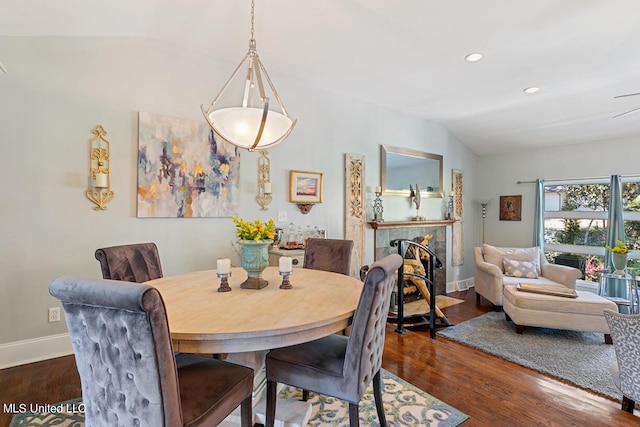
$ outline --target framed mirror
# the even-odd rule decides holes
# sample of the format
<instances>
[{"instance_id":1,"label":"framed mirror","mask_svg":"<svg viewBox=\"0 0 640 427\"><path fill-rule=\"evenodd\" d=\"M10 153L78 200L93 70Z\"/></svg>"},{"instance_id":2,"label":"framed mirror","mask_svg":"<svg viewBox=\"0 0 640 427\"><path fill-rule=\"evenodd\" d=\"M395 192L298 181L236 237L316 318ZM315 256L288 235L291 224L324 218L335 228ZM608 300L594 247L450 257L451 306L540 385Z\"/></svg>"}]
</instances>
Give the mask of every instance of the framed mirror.
<instances>
[{"instance_id":1,"label":"framed mirror","mask_svg":"<svg viewBox=\"0 0 640 427\"><path fill-rule=\"evenodd\" d=\"M422 197L443 198L443 156L415 150L381 145L381 181L382 193L388 195L410 195L410 185L415 189L416 184L420 190Z\"/></svg>"}]
</instances>

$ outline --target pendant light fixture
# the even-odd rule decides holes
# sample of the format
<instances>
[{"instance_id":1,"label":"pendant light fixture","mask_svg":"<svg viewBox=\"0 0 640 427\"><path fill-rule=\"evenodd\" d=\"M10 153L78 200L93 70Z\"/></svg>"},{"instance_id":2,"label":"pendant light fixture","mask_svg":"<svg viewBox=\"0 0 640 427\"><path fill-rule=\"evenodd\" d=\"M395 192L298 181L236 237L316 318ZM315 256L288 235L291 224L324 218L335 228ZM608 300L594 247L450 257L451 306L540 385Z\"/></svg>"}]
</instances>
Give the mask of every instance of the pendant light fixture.
<instances>
[{"instance_id":1,"label":"pendant light fixture","mask_svg":"<svg viewBox=\"0 0 640 427\"><path fill-rule=\"evenodd\" d=\"M251 37L249 43L249 50L226 83L206 110L202 104L201 108L206 120L217 135L227 142L250 151L270 148L280 143L289 136L297 120L290 118L256 51L256 42L254 38L254 0L251 0ZM217 108L216 104L246 63L246 70L242 100L239 106ZM266 81L281 111L269 110L273 103L265 91L263 76Z\"/></svg>"}]
</instances>

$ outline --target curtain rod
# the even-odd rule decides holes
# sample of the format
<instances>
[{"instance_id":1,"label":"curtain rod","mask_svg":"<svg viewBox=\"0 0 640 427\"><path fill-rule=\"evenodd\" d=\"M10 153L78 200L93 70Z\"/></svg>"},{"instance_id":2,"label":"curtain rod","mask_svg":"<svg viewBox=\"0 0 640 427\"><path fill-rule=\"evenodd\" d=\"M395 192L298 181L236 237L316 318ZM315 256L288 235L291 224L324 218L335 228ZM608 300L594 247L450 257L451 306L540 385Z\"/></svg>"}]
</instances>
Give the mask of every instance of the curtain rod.
<instances>
[{"instance_id":1,"label":"curtain rod","mask_svg":"<svg viewBox=\"0 0 640 427\"><path fill-rule=\"evenodd\" d=\"M544 179L544 183L562 182L573 181L582 181L597 180L601 180L610 179L611 176L601 176L599 177L590 177L576 178L554 179ZM640 175L620 175L622 179L627 178L640 178ZM536 183L536 179L531 181L517 181L517 184L527 184Z\"/></svg>"}]
</instances>

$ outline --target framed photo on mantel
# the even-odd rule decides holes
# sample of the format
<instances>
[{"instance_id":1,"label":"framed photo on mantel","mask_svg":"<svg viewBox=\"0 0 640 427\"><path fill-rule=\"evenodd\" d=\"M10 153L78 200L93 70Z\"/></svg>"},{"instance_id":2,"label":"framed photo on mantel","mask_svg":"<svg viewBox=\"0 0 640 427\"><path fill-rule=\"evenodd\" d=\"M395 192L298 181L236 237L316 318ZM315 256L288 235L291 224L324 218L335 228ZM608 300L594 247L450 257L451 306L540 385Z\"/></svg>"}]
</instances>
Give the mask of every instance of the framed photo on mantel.
<instances>
[{"instance_id":1,"label":"framed photo on mantel","mask_svg":"<svg viewBox=\"0 0 640 427\"><path fill-rule=\"evenodd\" d=\"M511 195L509 196L500 196L500 202L499 219L502 221L521 221L521 209L522 195Z\"/></svg>"}]
</instances>

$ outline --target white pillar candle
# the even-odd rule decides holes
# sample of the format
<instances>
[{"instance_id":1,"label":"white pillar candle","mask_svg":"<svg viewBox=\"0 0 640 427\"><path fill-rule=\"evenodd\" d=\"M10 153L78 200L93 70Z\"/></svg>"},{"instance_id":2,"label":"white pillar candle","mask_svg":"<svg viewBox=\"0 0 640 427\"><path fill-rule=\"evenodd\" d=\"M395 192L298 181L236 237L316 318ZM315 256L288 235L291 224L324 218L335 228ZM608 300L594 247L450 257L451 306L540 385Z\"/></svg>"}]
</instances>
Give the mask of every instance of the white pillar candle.
<instances>
[{"instance_id":1,"label":"white pillar candle","mask_svg":"<svg viewBox=\"0 0 640 427\"><path fill-rule=\"evenodd\" d=\"M292 271L292 258L290 257L280 257L279 260L279 271L285 273L293 272Z\"/></svg>"},{"instance_id":2,"label":"white pillar candle","mask_svg":"<svg viewBox=\"0 0 640 427\"><path fill-rule=\"evenodd\" d=\"M107 188L108 186L107 181L107 174L105 173L96 173L94 179L94 186L98 188Z\"/></svg>"},{"instance_id":3,"label":"white pillar candle","mask_svg":"<svg viewBox=\"0 0 640 427\"><path fill-rule=\"evenodd\" d=\"M376 186L375 188L375 192L380 193L381 193L381 186Z\"/></svg>"},{"instance_id":4,"label":"white pillar candle","mask_svg":"<svg viewBox=\"0 0 640 427\"><path fill-rule=\"evenodd\" d=\"M229 274L231 269L231 264L230 259L221 259L217 260L217 270L218 274Z\"/></svg>"},{"instance_id":5,"label":"white pillar candle","mask_svg":"<svg viewBox=\"0 0 640 427\"><path fill-rule=\"evenodd\" d=\"M272 192L271 183L269 182L265 182L264 185L264 193L267 194L271 194Z\"/></svg>"}]
</instances>

